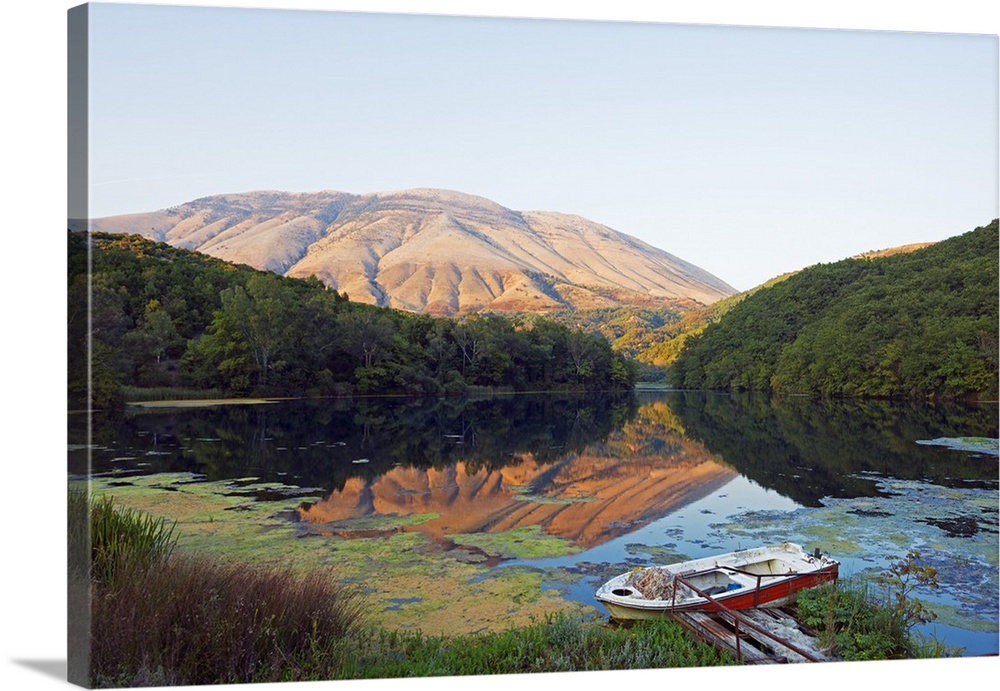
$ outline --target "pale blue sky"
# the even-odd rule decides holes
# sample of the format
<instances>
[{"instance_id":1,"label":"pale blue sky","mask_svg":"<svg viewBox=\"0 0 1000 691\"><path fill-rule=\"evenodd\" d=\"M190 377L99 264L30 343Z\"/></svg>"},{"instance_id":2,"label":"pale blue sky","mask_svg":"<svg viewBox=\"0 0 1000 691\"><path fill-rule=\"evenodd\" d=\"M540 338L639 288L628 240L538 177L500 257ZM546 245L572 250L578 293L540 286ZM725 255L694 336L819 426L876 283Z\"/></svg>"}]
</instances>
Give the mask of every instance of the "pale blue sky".
<instances>
[{"instance_id":1,"label":"pale blue sky","mask_svg":"<svg viewBox=\"0 0 1000 691\"><path fill-rule=\"evenodd\" d=\"M997 36L431 16L133 5L95 4L91 6L91 216L155 210L210 194L266 189L308 192L327 188L357 193L436 186L477 194L518 210L542 209L578 214L635 236L707 269L742 290L778 274L872 249L953 236L997 217Z\"/></svg>"}]
</instances>

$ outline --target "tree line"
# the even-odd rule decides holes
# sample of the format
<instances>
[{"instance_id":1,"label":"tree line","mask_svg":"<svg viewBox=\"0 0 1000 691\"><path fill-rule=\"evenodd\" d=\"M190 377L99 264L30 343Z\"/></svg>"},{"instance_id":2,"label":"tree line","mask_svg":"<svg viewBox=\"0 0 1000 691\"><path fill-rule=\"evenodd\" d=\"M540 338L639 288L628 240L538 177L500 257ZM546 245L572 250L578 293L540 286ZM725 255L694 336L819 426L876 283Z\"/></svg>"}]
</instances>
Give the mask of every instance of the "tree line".
<instances>
[{"instance_id":1,"label":"tree line","mask_svg":"<svg viewBox=\"0 0 1000 691\"><path fill-rule=\"evenodd\" d=\"M697 336L689 338L670 372L671 384L682 388L799 393L818 395L919 398L997 398L998 348L998 224L996 219L988 225L910 253L874 258L852 259L811 267L747 297Z\"/></svg>"},{"instance_id":2,"label":"tree line","mask_svg":"<svg viewBox=\"0 0 1000 691\"><path fill-rule=\"evenodd\" d=\"M219 390L231 395L316 396L387 393L442 395L466 393L471 386L512 390L621 390L633 388L636 376L634 362L613 350L606 338L533 316L470 315L462 319L437 318L354 302L314 278L294 279L229 263L134 236L69 233L70 398L100 408L121 404L122 387L178 386Z\"/></svg>"}]
</instances>

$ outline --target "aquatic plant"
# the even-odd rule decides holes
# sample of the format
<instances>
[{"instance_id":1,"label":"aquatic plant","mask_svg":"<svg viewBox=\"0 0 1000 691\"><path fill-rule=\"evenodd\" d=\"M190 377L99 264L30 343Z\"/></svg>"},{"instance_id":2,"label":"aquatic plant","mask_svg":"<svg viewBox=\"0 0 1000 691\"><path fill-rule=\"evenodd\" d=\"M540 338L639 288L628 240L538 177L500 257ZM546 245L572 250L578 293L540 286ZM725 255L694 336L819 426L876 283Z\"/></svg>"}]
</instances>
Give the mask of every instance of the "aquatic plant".
<instances>
[{"instance_id":1,"label":"aquatic plant","mask_svg":"<svg viewBox=\"0 0 1000 691\"><path fill-rule=\"evenodd\" d=\"M190 400L222 399L227 396L224 391L216 389L197 389L165 386L159 387L148 387L124 386L120 389L125 402L169 401Z\"/></svg>"},{"instance_id":2,"label":"aquatic plant","mask_svg":"<svg viewBox=\"0 0 1000 691\"><path fill-rule=\"evenodd\" d=\"M256 566L243 560L229 560L188 553L174 553L174 526L134 510L116 506L110 496L95 500L82 491L71 492L71 514L78 519L90 512L96 578L91 582L89 684L94 687L153 686L280 681L648 668L734 664L732 659L708 645L691 639L673 622L643 622L627 629L608 628L587 617L552 614L525 627L457 636L433 636L417 631L391 631L363 624L373 602L362 598L358 590L337 582L329 568L315 568L305 573Z\"/></svg>"},{"instance_id":3,"label":"aquatic plant","mask_svg":"<svg viewBox=\"0 0 1000 691\"><path fill-rule=\"evenodd\" d=\"M920 550L910 549L906 556L891 563L888 571L877 576L876 582L887 589L896 609L902 617L907 628L911 629L917 625L927 623L936 619L936 614L927 608L922 601L914 596L914 592L919 588L939 589L936 567L921 562Z\"/></svg>"},{"instance_id":4,"label":"aquatic plant","mask_svg":"<svg viewBox=\"0 0 1000 691\"><path fill-rule=\"evenodd\" d=\"M878 606L870 590L868 581L855 578L841 579L836 582L800 592L796 604L798 617L807 625L819 631L821 645L830 651L833 656L848 660L884 660L909 658L911 650L907 628L898 611L891 607Z\"/></svg>"}]
</instances>

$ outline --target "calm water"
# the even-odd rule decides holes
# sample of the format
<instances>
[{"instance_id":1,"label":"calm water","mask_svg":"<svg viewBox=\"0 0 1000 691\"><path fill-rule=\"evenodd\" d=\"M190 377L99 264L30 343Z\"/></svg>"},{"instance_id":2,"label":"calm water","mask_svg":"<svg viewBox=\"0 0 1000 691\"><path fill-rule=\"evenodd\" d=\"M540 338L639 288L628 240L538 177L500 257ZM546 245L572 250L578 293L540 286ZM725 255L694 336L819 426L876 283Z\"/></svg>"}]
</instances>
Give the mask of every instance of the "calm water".
<instances>
[{"instance_id":1,"label":"calm water","mask_svg":"<svg viewBox=\"0 0 1000 691\"><path fill-rule=\"evenodd\" d=\"M282 402L265 405L134 411L95 423L89 447L84 429L71 430L70 476L111 476L125 484L134 475L187 472L210 481L250 477L282 484L284 495L299 503L296 521L322 528L381 516L434 515L415 528L449 555L455 534L496 533L537 526L547 534L570 541L582 551L556 559L511 559L484 547L475 557L491 570L522 566L578 575L572 583L553 577L549 586L568 598L594 606L593 592L603 580L632 566L692 558L785 539L824 550L842 562L841 575L884 571L891 560L914 547L939 570L941 589L919 595L931 602L940 619L924 630L974 655L998 652L997 579L998 468L995 443L987 452L955 449L938 440L974 437L997 439L997 406L937 406L875 402L832 402L660 391L623 397L534 395L442 400L380 399ZM270 498L259 483L246 485L246 493Z\"/></svg>"}]
</instances>

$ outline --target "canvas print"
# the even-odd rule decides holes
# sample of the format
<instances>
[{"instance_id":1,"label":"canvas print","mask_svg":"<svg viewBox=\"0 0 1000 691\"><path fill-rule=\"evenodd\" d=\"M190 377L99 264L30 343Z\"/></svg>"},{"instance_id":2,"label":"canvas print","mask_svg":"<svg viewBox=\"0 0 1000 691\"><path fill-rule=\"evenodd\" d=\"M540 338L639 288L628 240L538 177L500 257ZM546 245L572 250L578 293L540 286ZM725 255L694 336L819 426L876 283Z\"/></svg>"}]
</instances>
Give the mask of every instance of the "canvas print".
<instances>
[{"instance_id":1,"label":"canvas print","mask_svg":"<svg viewBox=\"0 0 1000 691\"><path fill-rule=\"evenodd\" d=\"M92 3L69 10L68 415L69 681L101 688L796 665L828 671L851 661L969 658L998 655L998 256L997 35Z\"/></svg>"}]
</instances>

